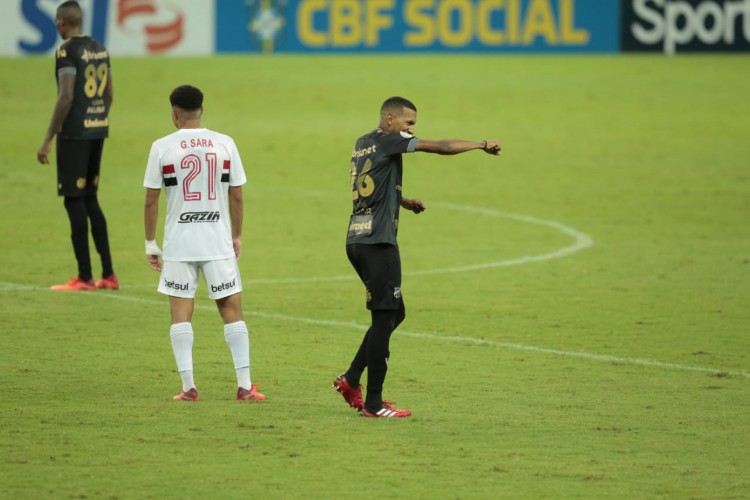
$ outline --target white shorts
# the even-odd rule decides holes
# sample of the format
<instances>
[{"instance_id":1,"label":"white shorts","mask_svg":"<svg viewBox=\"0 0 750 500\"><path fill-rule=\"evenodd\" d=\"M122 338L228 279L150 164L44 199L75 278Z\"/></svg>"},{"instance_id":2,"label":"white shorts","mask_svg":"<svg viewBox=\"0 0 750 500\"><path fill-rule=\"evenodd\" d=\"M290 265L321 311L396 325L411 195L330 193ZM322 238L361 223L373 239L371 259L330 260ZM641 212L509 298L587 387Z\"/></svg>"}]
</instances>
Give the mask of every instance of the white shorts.
<instances>
[{"instance_id":1,"label":"white shorts","mask_svg":"<svg viewBox=\"0 0 750 500\"><path fill-rule=\"evenodd\" d=\"M239 269L235 258L228 258L219 260L190 262L182 261L163 261L159 284L158 291L167 295L182 298L195 298L200 273L202 272L207 285L210 299L217 300L241 292L242 286Z\"/></svg>"}]
</instances>

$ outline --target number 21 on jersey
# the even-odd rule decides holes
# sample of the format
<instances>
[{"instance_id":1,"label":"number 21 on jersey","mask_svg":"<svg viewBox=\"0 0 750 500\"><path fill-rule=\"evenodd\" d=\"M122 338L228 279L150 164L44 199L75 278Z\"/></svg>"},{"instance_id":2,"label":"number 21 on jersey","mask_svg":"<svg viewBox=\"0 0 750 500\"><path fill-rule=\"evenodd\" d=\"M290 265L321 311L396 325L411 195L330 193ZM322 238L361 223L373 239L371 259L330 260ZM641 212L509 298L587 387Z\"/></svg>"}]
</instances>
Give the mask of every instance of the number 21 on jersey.
<instances>
[{"instance_id":1,"label":"number 21 on jersey","mask_svg":"<svg viewBox=\"0 0 750 500\"><path fill-rule=\"evenodd\" d=\"M187 174L184 178L182 185L182 192L185 201L201 201L203 193L192 185L202 172L205 164L208 172L207 181L207 194L209 200L215 200L217 196L217 168L218 164L217 153L205 153L205 163L197 154L189 154L183 157L180 163L180 170L188 170ZM165 187L177 186L177 179L174 165L169 164L162 167Z\"/></svg>"}]
</instances>

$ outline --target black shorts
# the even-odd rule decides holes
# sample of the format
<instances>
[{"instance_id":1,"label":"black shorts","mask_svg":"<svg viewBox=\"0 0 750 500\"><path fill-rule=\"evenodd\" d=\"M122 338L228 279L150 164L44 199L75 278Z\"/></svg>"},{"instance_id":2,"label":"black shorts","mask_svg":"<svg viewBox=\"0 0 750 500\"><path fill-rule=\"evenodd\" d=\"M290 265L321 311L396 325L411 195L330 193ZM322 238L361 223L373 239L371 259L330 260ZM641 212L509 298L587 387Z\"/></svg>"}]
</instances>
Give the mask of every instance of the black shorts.
<instances>
[{"instance_id":1,"label":"black shorts","mask_svg":"<svg viewBox=\"0 0 750 500\"><path fill-rule=\"evenodd\" d=\"M58 196L72 197L91 196L96 194L98 186L104 139L88 139L84 140L62 139L58 137L56 143Z\"/></svg>"},{"instance_id":2,"label":"black shorts","mask_svg":"<svg viewBox=\"0 0 750 500\"><path fill-rule=\"evenodd\" d=\"M366 288L366 307L370 310L397 310L402 306L403 302L401 291L401 266L400 255L398 246L387 244L350 244L346 246L347 256Z\"/></svg>"}]
</instances>

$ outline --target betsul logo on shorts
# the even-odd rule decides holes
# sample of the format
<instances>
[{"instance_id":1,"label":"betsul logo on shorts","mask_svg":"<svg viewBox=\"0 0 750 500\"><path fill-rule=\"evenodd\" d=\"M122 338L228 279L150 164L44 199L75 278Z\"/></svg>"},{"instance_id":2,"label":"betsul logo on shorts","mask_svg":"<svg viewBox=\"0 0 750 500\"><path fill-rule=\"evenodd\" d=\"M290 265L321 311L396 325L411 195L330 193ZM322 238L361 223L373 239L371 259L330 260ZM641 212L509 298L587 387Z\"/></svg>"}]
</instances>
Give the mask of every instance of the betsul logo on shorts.
<instances>
[{"instance_id":1,"label":"betsul logo on shorts","mask_svg":"<svg viewBox=\"0 0 750 500\"><path fill-rule=\"evenodd\" d=\"M164 281L164 287L168 289L182 291L188 291L189 285L188 283L177 283L174 281L170 281L165 278Z\"/></svg>"},{"instance_id":2,"label":"betsul logo on shorts","mask_svg":"<svg viewBox=\"0 0 750 500\"><path fill-rule=\"evenodd\" d=\"M680 52L733 51L750 51L750 0L623 0L622 25L622 51L662 51L668 54Z\"/></svg>"},{"instance_id":3,"label":"betsul logo on shorts","mask_svg":"<svg viewBox=\"0 0 750 500\"><path fill-rule=\"evenodd\" d=\"M216 222L220 220L220 212L216 211L207 211L203 212L185 212L180 214L179 218L178 223L182 224L187 223L193 223Z\"/></svg>"},{"instance_id":4,"label":"betsul logo on shorts","mask_svg":"<svg viewBox=\"0 0 750 500\"><path fill-rule=\"evenodd\" d=\"M212 284L210 285L211 291L215 293L220 291L229 290L233 289L236 285L236 279L235 279L230 282L226 283L222 283L217 286L216 286Z\"/></svg>"}]
</instances>

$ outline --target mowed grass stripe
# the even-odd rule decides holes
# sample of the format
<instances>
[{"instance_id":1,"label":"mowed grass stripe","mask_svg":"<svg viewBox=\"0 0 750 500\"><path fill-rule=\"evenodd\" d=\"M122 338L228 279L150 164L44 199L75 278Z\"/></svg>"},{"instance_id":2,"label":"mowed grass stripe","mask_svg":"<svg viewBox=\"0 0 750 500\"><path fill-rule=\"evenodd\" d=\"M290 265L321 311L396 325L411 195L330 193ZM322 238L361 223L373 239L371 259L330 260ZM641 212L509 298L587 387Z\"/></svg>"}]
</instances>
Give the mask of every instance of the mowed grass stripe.
<instances>
[{"instance_id":1,"label":"mowed grass stripe","mask_svg":"<svg viewBox=\"0 0 750 500\"><path fill-rule=\"evenodd\" d=\"M702 367L671 363L648 359L631 358L592 353L560 350L536 346L453 335L417 332L399 329L397 334L405 336L452 342L464 342L569 357L573 357L588 360L619 364L631 364L668 369L712 373L722 376L738 376L750 378L750 371L736 371L707 367ZM259 311L245 310L245 315L275 320L297 322L321 326L328 326L366 331L369 326L353 322L309 318L277 313L270 313ZM163 300L151 299L127 295L121 292L109 293L82 293L83 296L122 300L163 306ZM27 291L48 292L48 289L31 285L24 285L2 282L0 286L0 291ZM214 311L216 307L203 304L196 303L194 308L203 310Z\"/></svg>"}]
</instances>

